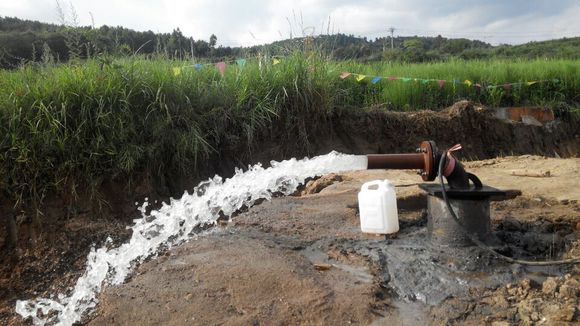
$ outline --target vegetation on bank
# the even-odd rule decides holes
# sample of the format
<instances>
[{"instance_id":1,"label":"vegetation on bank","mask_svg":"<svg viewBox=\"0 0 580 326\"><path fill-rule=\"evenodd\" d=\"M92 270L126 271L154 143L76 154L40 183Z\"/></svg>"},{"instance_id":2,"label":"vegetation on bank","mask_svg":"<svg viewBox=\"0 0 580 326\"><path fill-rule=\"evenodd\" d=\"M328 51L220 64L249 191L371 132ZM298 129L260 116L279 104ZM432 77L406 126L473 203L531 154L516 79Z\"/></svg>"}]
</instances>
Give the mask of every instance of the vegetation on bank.
<instances>
[{"instance_id":1,"label":"vegetation on bank","mask_svg":"<svg viewBox=\"0 0 580 326\"><path fill-rule=\"evenodd\" d=\"M228 64L223 77L212 64L207 64L199 71L193 68L191 62L134 58L114 60L90 60L73 64L26 65L16 70L0 70L0 187L3 196L22 204L25 199L38 203L51 191L73 193L79 189L97 189L104 180L129 177L137 173L157 174L161 171L190 174L203 159L214 153L219 153L223 145L252 146L256 138L276 122L283 121L289 133L300 134L299 127L309 120L322 118L338 108L352 109L376 106L399 110L434 109L445 107L465 98L494 106L533 104L567 107L579 104L580 62L567 60L539 61L455 61L444 63L408 65L382 63L330 62L319 57L297 54L284 58L276 66L266 59L260 62L250 60L244 65ZM344 71L369 75L446 79L468 79L476 83L500 84L521 81L550 80L550 82L511 88L482 89L461 84L450 84L440 88L437 83L407 82L385 79L376 84L370 83L370 78L360 81L353 78L342 80L338 76Z\"/></svg>"}]
</instances>

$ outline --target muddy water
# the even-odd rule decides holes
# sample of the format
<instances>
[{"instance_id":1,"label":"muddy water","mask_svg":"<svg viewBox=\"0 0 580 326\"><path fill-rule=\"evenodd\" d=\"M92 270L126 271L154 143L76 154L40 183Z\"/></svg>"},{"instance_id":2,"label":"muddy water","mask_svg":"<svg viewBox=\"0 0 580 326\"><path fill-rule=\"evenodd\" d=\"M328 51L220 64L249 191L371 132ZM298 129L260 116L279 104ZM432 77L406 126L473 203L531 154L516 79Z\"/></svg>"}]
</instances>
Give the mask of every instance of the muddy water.
<instances>
[{"instance_id":1,"label":"muddy water","mask_svg":"<svg viewBox=\"0 0 580 326\"><path fill-rule=\"evenodd\" d=\"M337 249L347 252L353 252L374 261L380 268L381 276L396 293L398 297L408 302L420 302L431 306L438 305L448 298L466 296L470 288L485 287L494 287L528 278L540 283L548 276L561 275L571 272L574 265L554 266L527 266L508 264L494 256L476 247L457 247L441 246L429 239L427 228L423 226L424 221L416 220L416 225L407 225L394 237L381 241L346 240L333 244ZM560 259L564 250L564 242L569 243L578 236L569 235L566 241L561 235L550 231L555 223L545 221L530 223L518 223L519 227L513 227L508 231L502 231L503 247L496 247L518 258ZM519 243L525 231L530 231L524 244ZM568 230L573 229L568 222ZM553 243L561 243L554 248ZM505 240L511 238L511 242Z\"/></svg>"}]
</instances>

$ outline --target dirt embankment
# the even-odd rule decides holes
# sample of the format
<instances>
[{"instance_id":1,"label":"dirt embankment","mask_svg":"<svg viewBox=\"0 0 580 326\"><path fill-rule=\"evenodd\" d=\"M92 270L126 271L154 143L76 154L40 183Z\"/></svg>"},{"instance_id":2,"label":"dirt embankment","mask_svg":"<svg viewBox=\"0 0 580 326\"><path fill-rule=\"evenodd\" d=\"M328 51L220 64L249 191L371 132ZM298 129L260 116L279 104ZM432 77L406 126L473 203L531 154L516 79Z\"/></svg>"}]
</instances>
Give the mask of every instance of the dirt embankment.
<instances>
[{"instance_id":1,"label":"dirt embankment","mask_svg":"<svg viewBox=\"0 0 580 326\"><path fill-rule=\"evenodd\" d=\"M504 120L495 117L493 110L479 106L467 101L462 101L440 112L424 111L406 113L396 112L386 112L380 109L365 111L349 111L345 109L336 110L327 120L321 120L311 125L298 128L288 137L283 128L267 134L258 149L241 157L254 161L268 162L273 159L282 159L297 156L324 154L331 150L354 154L383 153L396 153L413 151L422 140L435 140L441 148L448 148L457 143L462 143L463 149L459 155L470 160L493 158L500 156L528 154L567 157L577 157L580 153L580 119L567 115L542 127ZM241 153L237 150L225 152Z\"/></svg>"},{"instance_id":2,"label":"dirt embankment","mask_svg":"<svg viewBox=\"0 0 580 326\"><path fill-rule=\"evenodd\" d=\"M326 153L332 150L356 154L412 151L423 139L433 139L442 149L459 142L465 147L462 155L467 158L489 158L511 154L541 154L566 157L578 155L580 148L579 126L575 121L564 121L541 127L503 121L493 117L489 111L467 102L461 102L450 108L438 113L427 111L412 113L398 113L373 110L366 112L341 109L323 119L289 129L281 128L285 123L280 121L260 138L253 149L244 144L226 143L207 165L199 169L197 175L229 175L237 167L252 163ZM102 197L97 201L103 205L103 211L95 210L95 201L84 198L74 203L62 198L49 198L43 211L43 225L36 230L29 225L31 211L20 214L19 249L10 255L4 250L0 257L0 323L19 320L14 315L13 307L16 299L59 292L72 284L84 267L85 259L91 244L101 245L110 234L118 243L128 236L125 226L138 215L133 204L145 197L161 200L170 196L180 196L184 189L191 189L196 183L196 176L145 176L132 186L107 183L101 190ZM0 230L0 244L4 243L6 230ZM364 281L359 290L366 294L372 287L364 287ZM321 226L316 223L307 227L316 231ZM335 283L319 291L329 291ZM260 227L270 227L269 222ZM11 207L11 203L6 203L5 207ZM314 277L312 285L318 281ZM413 174L413 182L417 181Z\"/></svg>"}]
</instances>

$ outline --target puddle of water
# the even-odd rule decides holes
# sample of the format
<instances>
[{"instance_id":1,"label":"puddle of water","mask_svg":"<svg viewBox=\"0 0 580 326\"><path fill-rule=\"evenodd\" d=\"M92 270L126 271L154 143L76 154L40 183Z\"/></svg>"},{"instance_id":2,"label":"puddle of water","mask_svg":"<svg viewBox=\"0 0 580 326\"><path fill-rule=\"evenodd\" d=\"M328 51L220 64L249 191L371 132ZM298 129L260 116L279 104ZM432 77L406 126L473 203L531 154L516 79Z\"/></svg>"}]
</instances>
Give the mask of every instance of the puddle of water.
<instances>
[{"instance_id":1,"label":"puddle of water","mask_svg":"<svg viewBox=\"0 0 580 326\"><path fill-rule=\"evenodd\" d=\"M154 210L146 215L147 201L140 208L142 218L134 220L132 236L129 241L116 248L110 248L110 241L102 248L94 249L88 254L86 272L78 279L74 288L68 294L59 294L50 298L39 298L31 300L19 300L16 304L16 312L24 318L31 318L35 325L55 324L62 325L70 325L81 320L83 316L95 308L98 302L97 296L106 284L118 284L123 283L134 266L155 254L161 248L173 246L193 238L200 226L215 224L220 215L230 216L244 206L250 207L257 201L263 199L270 200L274 193L291 194L307 178L330 173L366 169L367 163L366 156L347 155L335 152L326 155L300 160L293 159L280 162L271 161L271 167L265 169L259 164L249 167L248 171L237 170L232 178L224 180L218 176L201 183L195 188L192 194L186 193L178 200L172 199L158 210Z\"/></svg>"},{"instance_id":2,"label":"puddle of water","mask_svg":"<svg viewBox=\"0 0 580 326\"><path fill-rule=\"evenodd\" d=\"M394 325L408 326L423 325L427 324L429 310L427 306L419 302L409 302L398 300L389 303L396 309L392 309L393 314L375 320L369 325L373 326Z\"/></svg>"},{"instance_id":3,"label":"puddle of water","mask_svg":"<svg viewBox=\"0 0 580 326\"><path fill-rule=\"evenodd\" d=\"M310 247L300 252L308 259L313 263L324 263L331 264L333 267L348 273L352 276L354 280L359 282L369 284L373 282L373 276L367 266L357 266L348 264L338 261L329 258L327 254L321 250L317 249L314 247Z\"/></svg>"}]
</instances>

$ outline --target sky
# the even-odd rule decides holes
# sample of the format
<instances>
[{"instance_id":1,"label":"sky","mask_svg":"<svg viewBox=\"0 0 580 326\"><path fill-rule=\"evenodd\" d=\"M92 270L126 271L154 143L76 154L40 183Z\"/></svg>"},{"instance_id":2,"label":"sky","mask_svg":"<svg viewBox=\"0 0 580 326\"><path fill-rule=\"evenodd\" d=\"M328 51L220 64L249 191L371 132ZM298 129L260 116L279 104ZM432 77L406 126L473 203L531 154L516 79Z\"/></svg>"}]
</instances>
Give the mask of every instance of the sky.
<instances>
[{"instance_id":1,"label":"sky","mask_svg":"<svg viewBox=\"0 0 580 326\"><path fill-rule=\"evenodd\" d=\"M340 32L372 39L389 35L389 28L394 27L394 36L436 36L440 34L444 37L478 39L495 45L500 43L515 44L565 37L580 36L580 0L485 0L471 1L441 0L437 1L415 0L279 0L115 0L59 0L70 22L72 20L71 5L76 13L78 24L99 26L103 25L120 26L142 31L169 32L178 27L187 36L207 40L212 33L217 36L218 45L229 46L250 46L298 36L314 35ZM60 23L56 0L0 0L0 15L53 23Z\"/></svg>"}]
</instances>

